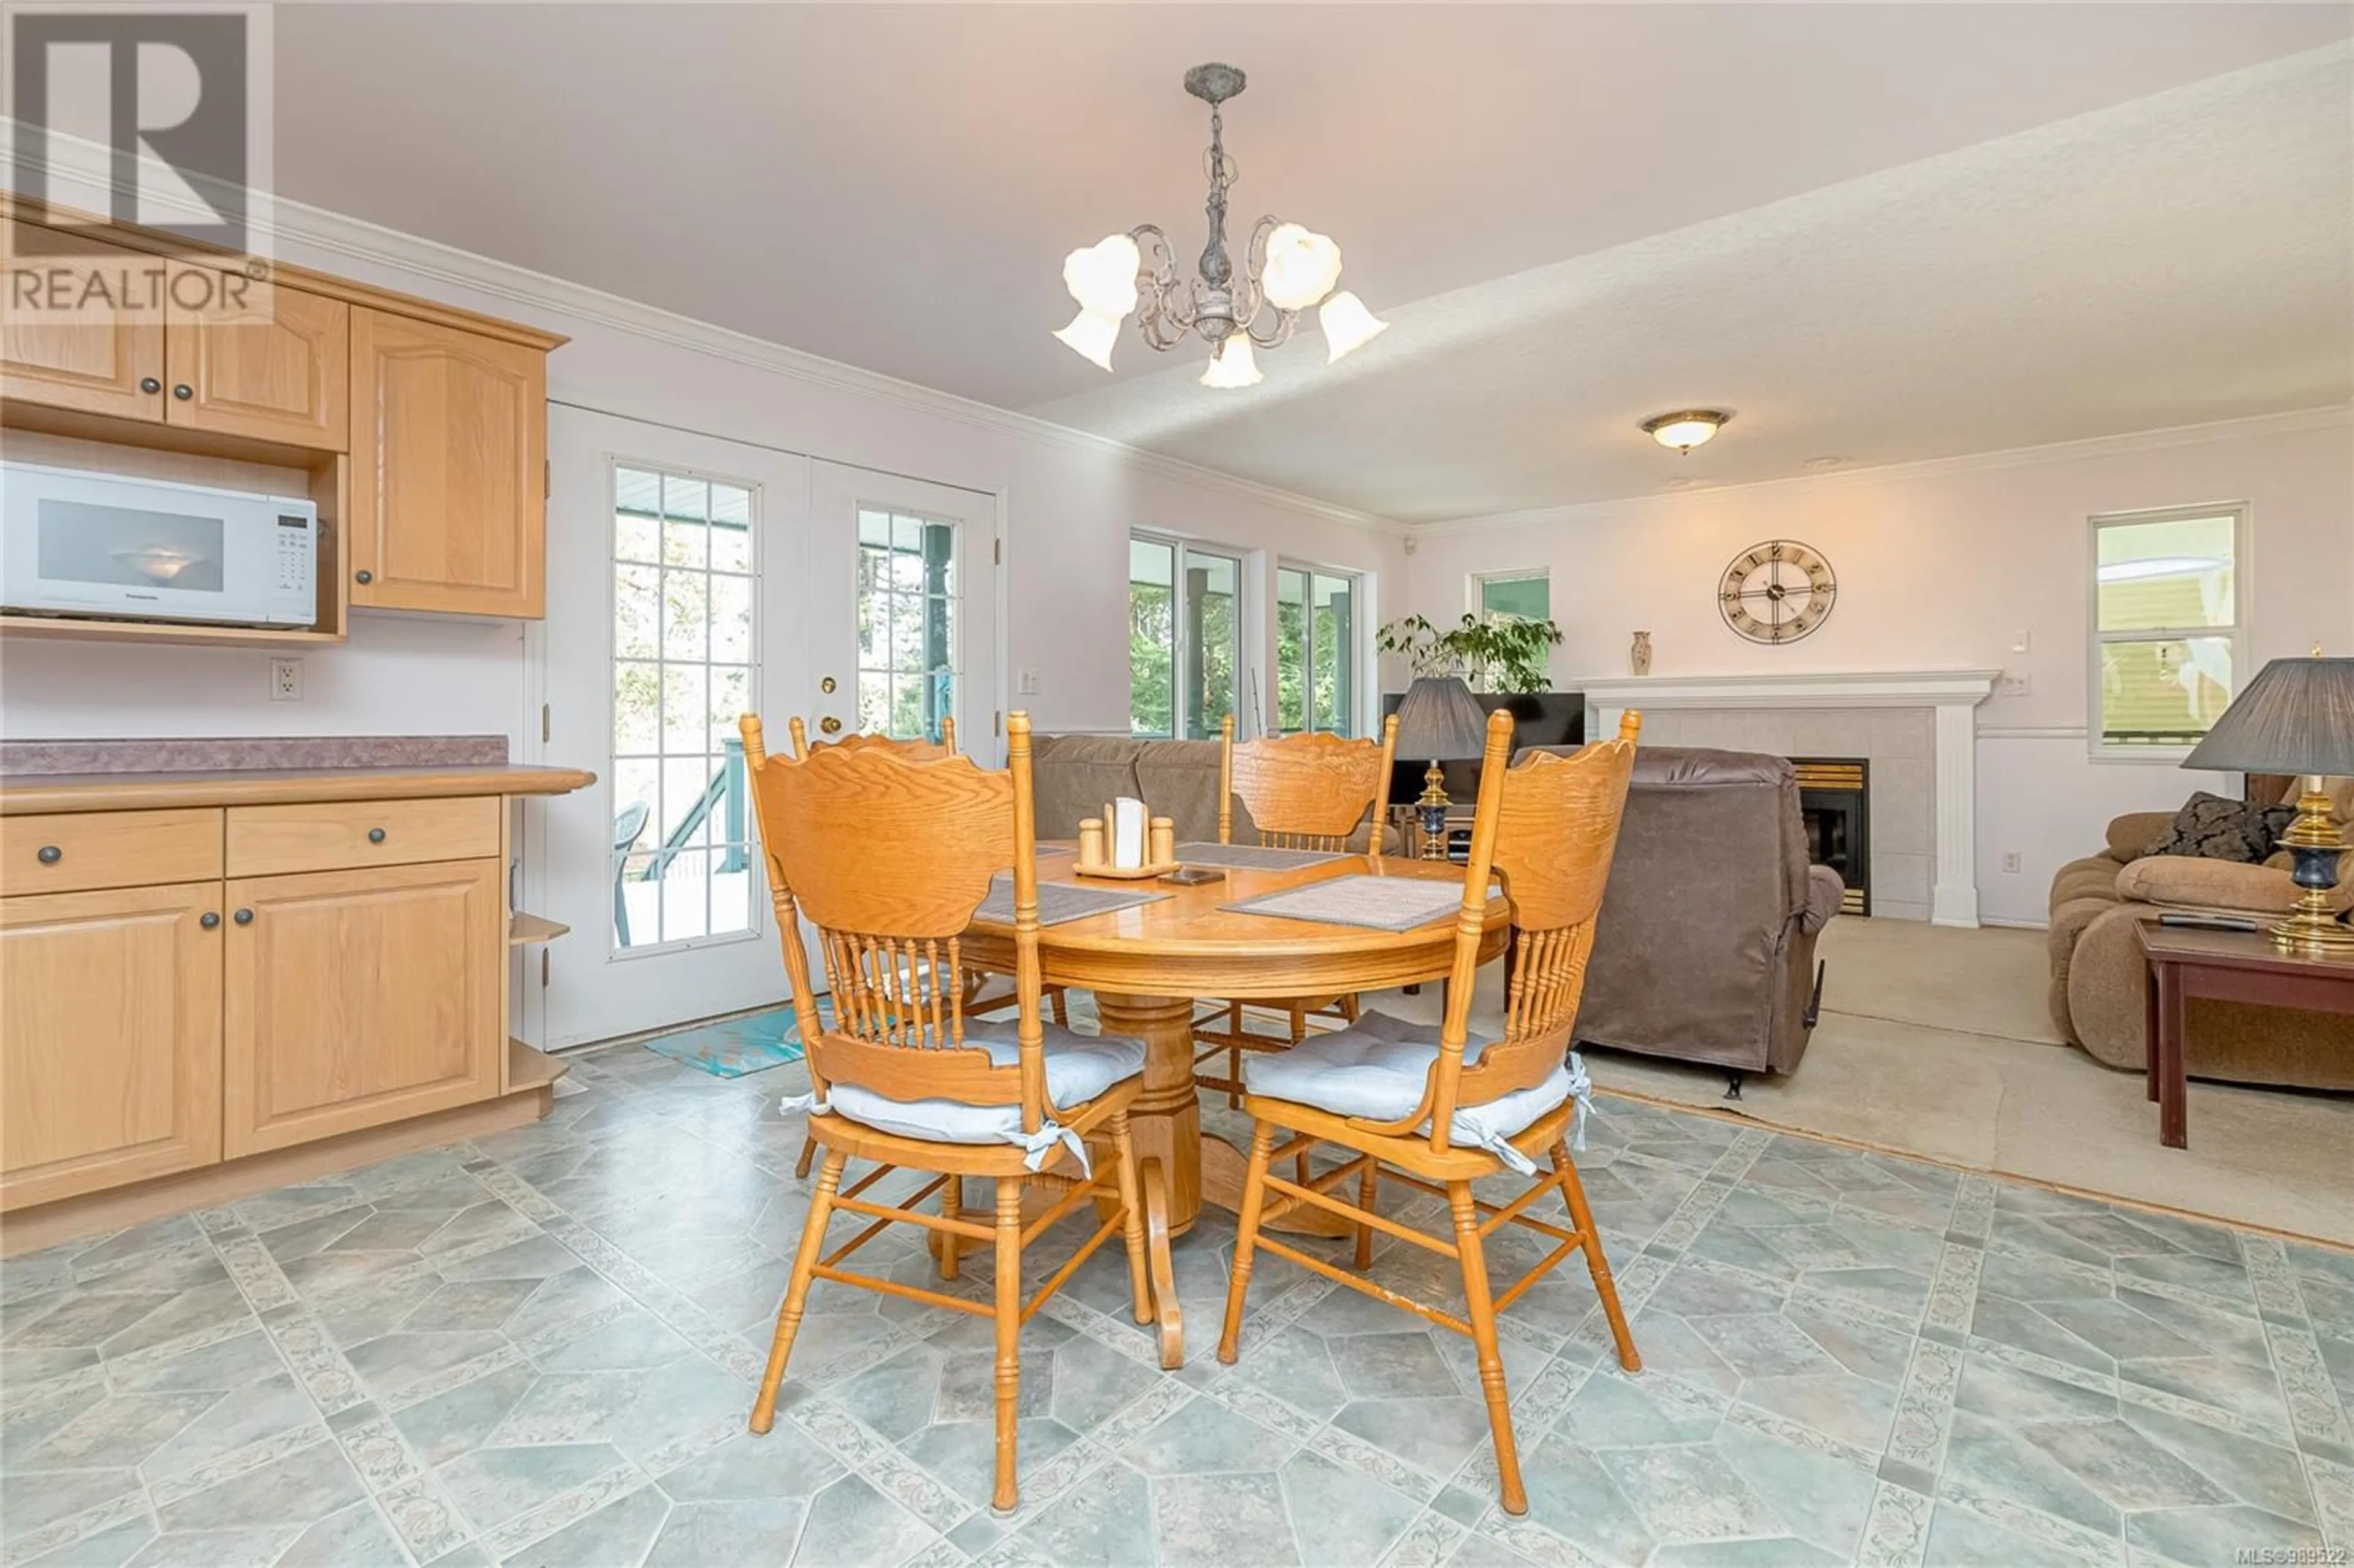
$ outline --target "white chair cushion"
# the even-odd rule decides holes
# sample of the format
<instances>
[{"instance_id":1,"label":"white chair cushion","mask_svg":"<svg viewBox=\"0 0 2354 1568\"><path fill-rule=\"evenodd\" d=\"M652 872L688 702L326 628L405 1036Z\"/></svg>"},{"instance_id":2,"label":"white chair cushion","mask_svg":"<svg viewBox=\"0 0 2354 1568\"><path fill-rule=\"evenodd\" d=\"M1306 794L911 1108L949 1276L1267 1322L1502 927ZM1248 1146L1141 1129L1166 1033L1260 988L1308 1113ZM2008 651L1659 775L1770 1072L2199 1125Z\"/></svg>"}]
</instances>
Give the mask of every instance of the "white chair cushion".
<instances>
[{"instance_id":1,"label":"white chair cushion","mask_svg":"<svg viewBox=\"0 0 2354 1568\"><path fill-rule=\"evenodd\" d=\"M1349 1029L1316 1035L1287 1050L1247 1057L1244 1064L1245 1088L1253 1095L1306 1105L1331 1114L1389 1122L1408 1115L1421 1103L1430 1068L1439 1056L1437 1025L1414 1023L1369 1010ZM1583 1063L1574 1054L1538 1084L1475 1106L1458 1107L1450 1122L1449 1141L1458 1146L1484 1148L1521 1173L1533 1172L1534 1165L1506 1141L1577 1093L1585 1079ZM1490 1041L1476 1034L1466 1041L1465 1065L1475 1065Z\"/></svg>"},{"instance_id":2,"label":"white chair cushion","mask_svg":"<svg viewBox=\"0 0 2354 1568\"><path fill-rule=\"evenodd\" d=\"M1013 1143L1032 1150L1032 1170L1041 1169L1051 1148L1058 1141L1073 1150L1083 1171L1092 1172L1080 1139L1050 1121L1035 1135L1023 1133L1019 1099L1003 1105L976 1106L946 1099L896 1100L851 1082L838 1080L830 1086L828 1105L805 1107L906 1137L962 1144ZM1082 1035L1049 1022L1044 1023L1044 1051L1047 1093L1054 1107L1066 1110L1094 1098L1119 1083L1141 1073L1146 1054L1142 1042L1129 1037ZM997 1066L1019 1065L1017 1025L1010 1020L969 1024L965 1043L984 1049ZM796 1097L787 1107L801 1109L804 1097Z\"/></svg>"}]
</instances>

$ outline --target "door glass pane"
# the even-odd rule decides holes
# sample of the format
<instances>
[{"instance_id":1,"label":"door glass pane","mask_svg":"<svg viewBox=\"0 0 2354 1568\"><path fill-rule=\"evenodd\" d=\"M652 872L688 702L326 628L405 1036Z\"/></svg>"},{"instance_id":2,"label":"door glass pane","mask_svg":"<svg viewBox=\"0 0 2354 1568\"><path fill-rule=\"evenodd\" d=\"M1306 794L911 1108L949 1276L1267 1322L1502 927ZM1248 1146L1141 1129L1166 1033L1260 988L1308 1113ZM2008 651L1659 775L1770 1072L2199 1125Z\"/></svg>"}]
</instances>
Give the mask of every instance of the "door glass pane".
<instances>
[{"instance_id":1,"label":"door glass pane","mask_svg":"<svg viewBox=\"0 0 2354 1568\"><path fill-rule=\"evenodd\" d=\"M2186 630L2229 626L2234 623L2236 518L2227 514L2204 518L2181 518L2103 524L2097 531L2097 581L2098 630Z\"/></svg>"},{"instance_id":2,"label":"door glass pane","mask_svg":"<svg viewBox=\"0 0 2354 1568\"><path fill-rule=\"evenodd\" d=\"M1310 573L1295 568L1280 567L1277 574L1278 727L1288 734L1310 726L1308 611Z\"/></svg>"},{"instance_id":3,"label":"door glass pane","mask_svg":"<svg viewBox=\"0 0 2354 1568\"><path fill-rule=\"evenodd\" d=\"M1313 630L1312 673L1314 727L1344 735L1353 735L1354 699L1355 577L1318 573L1313 575Z\"/></svg>"},{"instance_id":4,"label":"door glass pane","mask_svg":"<svg viewBox=\"0 0 2354 1568\"><path fill-rule=\"evenodd\" d=\"M2101 742L2107 746L2180 748L2197 743L2224 709L2235 690L2231 637L2212 636L2147 641L2104 641L2098 644Z\"/></svg>"},{"instance_id":5,"label":"door glass pane","mask_svg":"<svg viewBox=\"0 0 2354 1568\"><path fill-rule=\"evenodd\" d=\"M1163 738L1174 735L1175 705L1174 688L1176 627L1174 609L1175 547L1155 541L1130 539L1130 602L1131 734Z\"/></svg>"},{"instance_id":6,"label":"door glass pane","mask_svg":"<svg viewBox=\"0 0 2354 1568\"><path fill-rule=\"evenodd\" d=\"M1184 578L1183 610L1185 619L1178 638L1182 653L1180 683L1183 695L1186 738L1216 738L1225 718L1234 712L1240 658L1239 562L1234 558L1187 549L1182 552Z\"/></svg>"},{"instance_id":7,"label":"door glass pane","mask_svg":"<svg viewBox=\"0 0 2354 1568\"><path fill-rule=\"evenodd\" d=\"M944 720L952 715L958 656L954 601L958 530L955 523L863 506L858 513L860 545L855 583L860 726L864 731L903 738L942 739Z\"/></svg>"},{"instance_id":8,"label":"door glass pane","mask_svg":"<svg viewBox=\"0 0 2354 1568\"><path fill-rule=\"evenodd\" d=\"M623 468L614 471L613 861L615 945L625 951L751 930L758 858L750 854L741 740L736 720L752 707L751 669L755 661L754 492L745 487L686 475Z\"/></svg>"}]
</instances>

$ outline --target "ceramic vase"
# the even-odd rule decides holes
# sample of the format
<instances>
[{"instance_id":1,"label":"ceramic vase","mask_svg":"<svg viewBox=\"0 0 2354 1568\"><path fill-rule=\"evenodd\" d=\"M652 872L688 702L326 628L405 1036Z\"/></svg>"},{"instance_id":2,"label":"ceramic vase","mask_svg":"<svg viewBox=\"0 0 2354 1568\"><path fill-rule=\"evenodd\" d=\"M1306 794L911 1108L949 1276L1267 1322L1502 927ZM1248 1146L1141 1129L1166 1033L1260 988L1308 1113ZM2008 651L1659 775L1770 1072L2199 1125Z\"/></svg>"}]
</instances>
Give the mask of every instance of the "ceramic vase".
<instances>
[{"instance_id":1,"label":"ceramic vase","mask_svg":"<svg viewBox=\"0 0 2354 1568\"><path fill-rule=\"evenodd\" d=\"M1650 673L1652 662L1652 650L1649 631L1638 630L1633 635L1629 656L1632 674L1638 677L1646 676Z\"/></svg>"}]
</instances>

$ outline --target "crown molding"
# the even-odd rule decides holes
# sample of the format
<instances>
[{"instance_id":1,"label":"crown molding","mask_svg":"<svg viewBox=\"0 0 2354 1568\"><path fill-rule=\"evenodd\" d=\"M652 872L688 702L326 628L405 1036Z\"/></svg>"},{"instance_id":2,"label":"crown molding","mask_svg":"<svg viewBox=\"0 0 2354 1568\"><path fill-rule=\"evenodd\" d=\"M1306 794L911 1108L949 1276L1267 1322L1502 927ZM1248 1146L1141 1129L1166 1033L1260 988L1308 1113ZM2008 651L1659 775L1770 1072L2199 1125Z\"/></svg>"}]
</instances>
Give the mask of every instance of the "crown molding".
<instances>
[{"instance_id":1,"label":"crown molding","mask_svg":"<svg viewBox=\"0 0 2354 1568\"><path fill-rule=\"evenodd\" d=\"M1529 526L1608 520L1649 509L1664 510L1701 498L1783 489L1830 493L1861 486L1953 474L2046 465L2260 436L2354 427L2354 405L2330 405L2277 413L2025 447L1733 483L1663 493L1647 493L1407 525L1409 541Z\"/></svg>"},{"instance_id":2,"label":"crown molding","mask_svg":"<svg viewBox=\"0 0 2354 1568\"><path fill-rule=\"evenodd\" d=\"M1405 537L1408 526L1398 521L1250 480L1037 418L832 360L669 310L285 197L273 196L257 217L258 253L276 256L289 240L314 256L391 269L407 280L402 286L429 297L433 285L471 290L528 319L553 316L586 323L721 359L827 390L909 409L1039 445L1113 460L1137 472L1192 484L1391 538ZM104 150L85 143L72 146L52 180L52 201L89 211L109 211L114 182ZM18 122L0 116L0 188L20 193ZM180 203L187 217L204 216L202 208ZM86 172L107 168L103 178Z\"/></svg>"}]
</instances>

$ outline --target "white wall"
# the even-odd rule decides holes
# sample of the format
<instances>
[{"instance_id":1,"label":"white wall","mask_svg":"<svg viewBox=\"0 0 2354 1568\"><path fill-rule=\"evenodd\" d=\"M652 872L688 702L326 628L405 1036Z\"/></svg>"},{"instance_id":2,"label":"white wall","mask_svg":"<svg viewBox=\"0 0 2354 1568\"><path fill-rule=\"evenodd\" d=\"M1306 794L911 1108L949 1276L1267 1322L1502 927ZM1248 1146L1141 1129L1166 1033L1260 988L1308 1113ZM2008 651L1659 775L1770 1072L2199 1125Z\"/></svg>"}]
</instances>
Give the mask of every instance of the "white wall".
<instances>
[{"instance_id":1,"label":"white wall","mask_svg":"<svg viewBox=\"0 0 2354 1568\"><path fill-rule=\"evenodd\" d=\"M1009 567L1006 670L1039 670L1040 693L1020 700L1042 730L1128 728L1126 535L1137 524L1398 578L1404 563L1398 530L1385 524L814 358L557 281L325 215L281 206L279 259L569 334L549 365L552 399L1005 496ZM0 732L11 737L504 732L526 758L538 741L523 641L517 625L387 614L356 616L347 644L304 652L306 696L299 705L267 702L267 651L11 641L0 652Z\"/></svg>"},{"instance_id":2,"label":"white wall","mask_svg":"<svg viewBox=\"0 0 2354 1568\"><path fill-rule=\"evenodd\" d=\"M2041 923L2052 873L2066 860L2099 849L2105 820L2123 810L2172 809L2195 787L2237 789L2237 779L2187 775L2168 765L2091 762L2086 750L2088 516L2102 512L2232 501L2249 504L2253 544L2246 573L2253 662L2306 652L2317 638L2333 652L2354 652L2354 445L2348 413L2338 411L1769 484L1681 493L1444 525L1420 538L1406 566L1406 608L1432 616L1460 614L1469 574L1541 565L1551 569L1553 612L1567 636L1553 662L1557 685L1575 689L1580 675L1623 674L1632 630L1651 630L1658 675L1999 667L2029 676L2029 694L1995 697L1979 709L1978 833L1981 915L1988 919ZM1779 649L1749 644L1724 627L1713 599L1721 571L1742 548L1771 537L1797 537L1822 550L1838 572L1840 597L1829 620L1804 641ZM2021 857L2018 874L2000 870L2007 853ZM2010 651L2023 630L2031 652Z\"/></svg>"}]
</instances>

